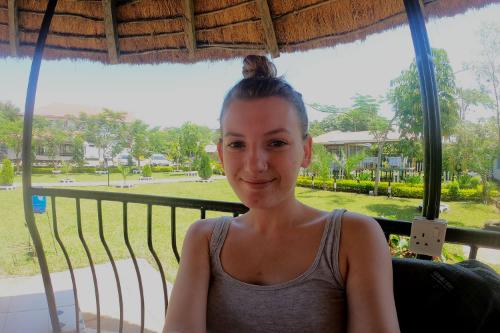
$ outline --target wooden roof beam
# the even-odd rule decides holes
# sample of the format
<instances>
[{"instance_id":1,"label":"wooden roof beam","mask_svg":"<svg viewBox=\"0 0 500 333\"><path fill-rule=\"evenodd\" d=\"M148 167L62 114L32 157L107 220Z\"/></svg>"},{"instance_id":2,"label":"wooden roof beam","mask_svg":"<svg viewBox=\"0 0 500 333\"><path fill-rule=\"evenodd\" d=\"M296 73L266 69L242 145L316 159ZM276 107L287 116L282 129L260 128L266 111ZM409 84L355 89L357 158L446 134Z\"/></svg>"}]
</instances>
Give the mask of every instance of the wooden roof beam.
<instances>
[{"instance_id":1,"label":"wooden roof beam","mask_svg":"<svg viewBox=\"0 0 500 333\"><path fill-rule=\"evenodd\" d=\"M9 34L10 52L13 57L18 56L19 40L19 34L18 15L18 11L17 0L8 0L8 18Z\"/></svg>"},{"instance_id":2,"label":"wooden roof beam","mask_svg":"<svg viewBox=\"0 0 500 333\"><path fill-rule=\"evenodd\" d=\"M111 64L117 64L119 61L119 49L117 28L116 17L116 0L102 0L104 15L105 28L107 43L108 54L109 60Z\"/></svg>"},{"instance_id":3,"label":"wooden roof beam","mask_svg":"<svg viewBox=\"0 0 500 333\"><path fill-rule=\"evenodd\" d=\"M275 32L268 4L266 0L256 0L257 6L260 13L261 20L266 40L266 45L267 51L271 54L272 58L277 58L280 54Z\"/></svg>"},{"instance_id":4,"label":"wooden roof beam","mask_svg":"<svg viewBox=\"0 0 500 333\"><path fill-rule=\"evenodd\" d=\"M195 29L194 10L194 5L193 0L184 0L184 21L185 43L187 48L189 52L190 59L194 59L196 47Z\"/></svg>"}]
</instances>

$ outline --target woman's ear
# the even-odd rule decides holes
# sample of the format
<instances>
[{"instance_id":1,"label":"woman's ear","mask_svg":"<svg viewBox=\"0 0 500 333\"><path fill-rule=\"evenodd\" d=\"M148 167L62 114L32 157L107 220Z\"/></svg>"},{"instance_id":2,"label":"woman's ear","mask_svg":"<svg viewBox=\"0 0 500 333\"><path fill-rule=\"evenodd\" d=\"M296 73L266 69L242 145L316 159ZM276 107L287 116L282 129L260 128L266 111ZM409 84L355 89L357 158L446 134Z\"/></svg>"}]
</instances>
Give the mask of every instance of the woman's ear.
<instances>
[{"instance_id":1,"label":"woman's ear","mask_svg":"<svg viewBox=\"0 0 500 333\"><path fill-rule=\"evenodd\" d=\"M304 148L304 155L303 160L301 164L301 167L306 168L310 165L312 157L312 138L308 133L307 136L305 140L304 141L303 150Z\"/></svg>"}]
</instances>

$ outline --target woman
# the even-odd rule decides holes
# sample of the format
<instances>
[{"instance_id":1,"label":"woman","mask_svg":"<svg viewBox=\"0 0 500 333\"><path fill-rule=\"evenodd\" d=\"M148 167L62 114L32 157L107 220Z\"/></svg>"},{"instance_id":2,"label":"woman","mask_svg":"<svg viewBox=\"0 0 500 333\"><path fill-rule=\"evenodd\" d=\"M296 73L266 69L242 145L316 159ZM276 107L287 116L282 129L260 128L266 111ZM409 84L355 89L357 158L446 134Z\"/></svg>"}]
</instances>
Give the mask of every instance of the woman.
<instances>
[{"instance_id":1,"label":"woman","mask_svg":"<svg viewBox=\"0 0 500 333\"><path fill-rule=\"evenodd\" d=\"M307 134L308 124L306 111L301 95L282 79L276 77L276 68L264 56L249 56L244 59L243 79L228 92L222 107L220 119L222 137L218 145L218 153L229 183L239 198L250 210L237 218L225 217L198 221L191 225L185 237L178 276L170 299L164 332L364 332L399 332L392 286L392 268L389 250L380 226L372 218L339 210L326 212L305 205L296 199L294 191L299 168L308 166L311 160L312 138Z\"/></svg>"}]
</instances>

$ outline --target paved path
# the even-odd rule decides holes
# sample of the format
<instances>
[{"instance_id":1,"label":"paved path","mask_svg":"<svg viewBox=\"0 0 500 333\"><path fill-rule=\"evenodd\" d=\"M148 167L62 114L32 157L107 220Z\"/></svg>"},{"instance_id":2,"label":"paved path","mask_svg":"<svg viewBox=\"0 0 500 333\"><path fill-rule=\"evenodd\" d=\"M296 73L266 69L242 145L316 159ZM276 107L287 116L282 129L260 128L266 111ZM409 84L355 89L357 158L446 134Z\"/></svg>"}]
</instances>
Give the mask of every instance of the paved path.
<instances>
[{"instance_id":1,"label":"paved path","mask_svg":"<svg viewBox=\"0 0 500 333\"><path fill-rule=\"evenodd\" d=\"M59 182L37 183L33 183L33 187L75 187L98 186L107 186L107 181L97 181L95 182L79 182L65 183ZM137 185L140 184L157 184L166 183L185 182L189 182L198 181L201 179L197 177L178 177L174 178L159 178L151 180L146 181L132 180L127 180L127 184ZM110 181L110 186L118 186L124 183L121 179L118 181ZM220 179L225 179L225 176L212 176L211 178L215 180ZM22 184L16 183L13 185L17 187L22 187Z\"/></svg>"},{"instance_id":2,"label":"paved path","mask_svg":"<svg viewBox=\"0 0 500 333\"><path fill-rule=\"evenodd\" d=\"M48 309L42 279L40 275L25 277L12 277L0 279L0 333L52 333ZM145 313L145 333L160 333L164 322L164 302L160 274L145 259L137 259L144 289ZM119 306L117 288L111 264L107 263L95 266L99 289L101 320L101 332L118 332L119 324ZM138 283L132 260L128 259L116 261L117 270L119 274L124 306L124 333L139 332L140 324L140 300ZM80 312L80 319L83 319L80 332L85 333L96 332L96 307L93 281L90 268L86 267L74 270L77 287ZM76 327L74 300L71 281L69 271L51 273L52 280L60 322L63 323L63 332L74 332ZM169 296L172 286L168 284Z\"/></svg>"}]
</instances>

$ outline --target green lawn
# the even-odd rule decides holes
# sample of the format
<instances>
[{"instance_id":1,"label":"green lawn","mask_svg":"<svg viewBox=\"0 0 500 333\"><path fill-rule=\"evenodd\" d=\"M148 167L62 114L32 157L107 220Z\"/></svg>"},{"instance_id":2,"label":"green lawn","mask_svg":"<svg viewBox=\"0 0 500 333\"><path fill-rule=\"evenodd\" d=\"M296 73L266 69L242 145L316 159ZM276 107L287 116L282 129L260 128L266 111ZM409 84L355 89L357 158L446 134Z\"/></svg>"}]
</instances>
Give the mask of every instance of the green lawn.
<instances>
[{"instance_id":1,"label":"green lawn","mask_svg":"<svg viewBox=\"0 0 500 333\"><path fill-rule=\"evenodd\" d=\"M102 175L96 174L78 173L80 174L66 174L68 175L61 174L57 175L51 174L36 174L32 176L32 183L39 183L60 182L61 179L66 178L71 178L78 182L107 182L108 178L106 174ZM171 178L175 178L186 177L186 174L164 173L153 173L153 178L156 179ZM123 178L121 174L117 173L110 173L110 181L121 181ZM127 180L139 180L140 174L131 174L127 176ZM20 184L22 180L20 175L15 176L14 182Z\"/></svg>"},{"instance_id":2,"label":"green lawn","mask_svg":"<svg viewBox=\"0 0 500 333\"><path fill-rule=\"evenodd\" d=\"M20 188L13 191L0 191L0 210L1 214L0 233L2 237L0 244L0 275L26 275L38 273L38 265L27 252L28 232L25 226L22 204L22 192ZM340 207L373 216L383 216L387 218L408 220L418 214L415 208L421 200L365 196L357 194L328 192L297 187L296 192L299 199L312 206L327 210ZM238 201L225 179L210 183L186 183L144 184L128 190L103 187L89 187L85 189L113 191L229 201ZM59 231L71 257L74 267L88 266L88 262L77 234L75 200L65 199L57 199ZM481 228L486 221L500 218L496 207L473 203L449 202L450 211L441 215L453 226ZM168 279L172 281L176 273L177 265L170 249L170 210L164 207L153 207L153 239L156 250L166 269ZM103 212L105 236L115 259L129 256L123 240L122 213L120 204L103 202ZM98 236L98 231L96 201L82 199L82 221L84 234L95 263L109 261ZM154 263L147 247L146 228L146 207L142 205L129 205L129 235L136 256L145 258ZM36 215L36 219L44 245L51 271L66 270L67 266L59 246L54 247L49 227L49 215ZM180 251L184 234L191 223L199 218L199 211L177 208L178 244ZM208 217L218 216L218 212L207 212ZM460 247L451 245L454 251L460 251Z\"/></svg>"}]
</instances>

